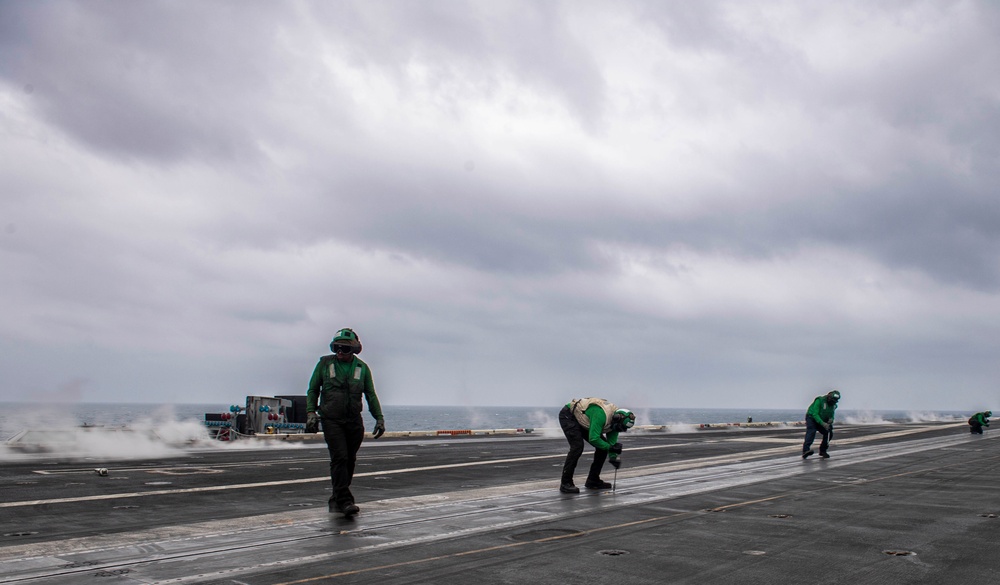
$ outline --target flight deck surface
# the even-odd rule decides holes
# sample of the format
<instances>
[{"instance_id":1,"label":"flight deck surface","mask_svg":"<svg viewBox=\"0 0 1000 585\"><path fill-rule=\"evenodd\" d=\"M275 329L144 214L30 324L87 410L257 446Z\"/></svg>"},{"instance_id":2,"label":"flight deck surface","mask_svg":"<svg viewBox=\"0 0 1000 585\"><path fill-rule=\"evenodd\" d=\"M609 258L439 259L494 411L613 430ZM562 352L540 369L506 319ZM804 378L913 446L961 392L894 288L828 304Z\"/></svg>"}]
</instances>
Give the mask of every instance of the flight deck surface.
<instances>
[{"instance_id":1,"label":"flight deck surface","mask_svg":"<svg viewBox=\"0 0 1000 585\"><path fill-rule=\"evenodd\" d=\"M327 511L329 459L323 444L202 450L157 459L124 461L72 460L46 455L0 465L0 583L194 583L268 585L308 583L562 583L580 581L628 583L888 583L996 582L995 561L1000 536L1000 491L995 486L1000 460L993 435L971 436L964 422L839 426L828 459L800 457L803 428L729 429L685 433L631 432L622 436L624 462L618 474L607 464L602 478L615 483L614 490L589 490L582 487L593 449L587 448L576 471L581 495L560 494L557 485L567 445L562 436L465 437L365 440L352 488L362 512L352 520Z\"/></svg>"}]
</instances>

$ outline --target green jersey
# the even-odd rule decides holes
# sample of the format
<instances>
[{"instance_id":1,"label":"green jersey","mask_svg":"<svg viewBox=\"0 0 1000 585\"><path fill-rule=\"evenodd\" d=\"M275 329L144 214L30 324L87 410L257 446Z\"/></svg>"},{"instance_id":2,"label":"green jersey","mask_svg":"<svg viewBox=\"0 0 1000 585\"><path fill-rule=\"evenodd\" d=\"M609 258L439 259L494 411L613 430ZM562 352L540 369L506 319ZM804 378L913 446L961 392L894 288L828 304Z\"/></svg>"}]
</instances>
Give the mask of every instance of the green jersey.
<instances>
[{"instance_id":1,"label":"green jersey","mask_svg":"<svg viewBox=\"0 0 1000 585\"><path fill-rule=\"evenodd\" d=\"M969 421L970 424L978 423L979 425L989 427L989 420L985 412L980 412L972 416Z\"/></svg>"},{"instance_id":2,"label":"green jersey","mask_svg":"<svg viewBox=\"0 0 1000 585\"><path fill-rule=\"evenodd\" d=\"M383 419L379 401L373 384L371 372L368 366L355 355L348 361L339 361L334 354L321 357L312 375L307 392L306 408L307 412L319 412L323 418L339 421L345 421L360 418L362 410L362 395L367 402L369 411L377 421Z\"/></svg>"},{"instance_id":3,"label":"green jersey","mask_svg":"<svg viewBox=\"0 0 1000 585\"><path fill-rule=\"evenodd\" d=\"M598 404L590 404L583 413L590 422L588 432L588 442L596 448L602 450L609 450L611 446L617 443L619 433L615 431L604 434L605 427L609 425L606 412L602 406ZM618 455L611 453L610 458L615 459Z\"/></svg>"},{"instance_id":4,"label":"green jersey","mask_svg":"<svg viewBox=\"0 0 1000 585\"><path fill-rule=\"evenodd\" d=\"M818 423L822 424L827 423L832 423L834 419L835 411L837 407L837 403L829 404L826 399L826 396L818 396L812 403L808 409L806 414Z\"/></svg>"}]
</instances>

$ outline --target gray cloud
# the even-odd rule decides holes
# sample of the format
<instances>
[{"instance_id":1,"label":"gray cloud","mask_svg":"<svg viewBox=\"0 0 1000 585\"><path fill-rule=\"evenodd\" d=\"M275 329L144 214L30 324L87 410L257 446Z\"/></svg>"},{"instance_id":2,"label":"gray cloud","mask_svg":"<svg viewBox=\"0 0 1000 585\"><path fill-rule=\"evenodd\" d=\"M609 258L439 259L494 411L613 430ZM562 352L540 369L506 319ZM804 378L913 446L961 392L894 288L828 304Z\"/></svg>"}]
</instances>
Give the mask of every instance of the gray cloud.
<instances>
[{"instance_id":1,"label":"gray cloud","mask_svg":"<svg viewBox=\"0 0 1000 585\"><path fill-rule=\"evenodd\" d=\"M16 399L36 390L51 354L66 356L69 371L56 382L89 400L135 397L130 381L155 368L140 397L231 401L251 385L298 392L334 328L358 327L382 393L395 403L559 403L571 394L618 393L648 405L795 405L816 388L841 385L868 408L973 408L996 397L1000 220L995 188L999 174L998 9L988 2L805 5L732 3L368 2L59 2L0 3L0 77L0 266L3 270L0 365L7 373L0 396ZM443 359L446 370L431 380L419 373Z\"/></svg>"}]
</instances>

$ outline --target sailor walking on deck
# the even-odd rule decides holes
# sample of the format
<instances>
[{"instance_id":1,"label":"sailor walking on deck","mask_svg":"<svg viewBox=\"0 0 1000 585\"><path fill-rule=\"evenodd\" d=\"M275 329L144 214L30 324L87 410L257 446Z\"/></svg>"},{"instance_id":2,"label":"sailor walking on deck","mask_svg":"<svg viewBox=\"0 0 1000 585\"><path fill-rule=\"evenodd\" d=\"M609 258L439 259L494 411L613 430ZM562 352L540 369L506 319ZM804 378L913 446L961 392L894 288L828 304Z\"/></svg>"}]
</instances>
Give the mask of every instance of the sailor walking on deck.
<instances>
[{"instance_id":1,"label":"sailor walking on deck","mask_svg":"<svg viewBox=\"0 0 1000 585\"><path fill-rule=\"evenodd\" d=\"M377 439L385 432L384 419L368 365L356 356L363 348L354 330L346 328L339 330L330 345L335 354L321 357L310 379L306 401L307 421L306 432L317 432L320 422L331 460L330 464L333 493L329 501L329 512L338 511L349 517L360 512L350 489L355 468L357 455L364 438L364 425L362 415L362 395L367 402L369 412L376 421L372 438Z\"/></svg>"},{"instance_id":2,"label":"sailor walking on deck","mask_svg":"<svg viewBox=\"0 0 1000 585\"><path fill-rule=\"evenodd\" d=\"M560 410L559 421L570 446L562 473L560 491L564 493L579 493L579 488L575 486L573 479L575 469L584 449L585 440L595 447L595 453L585 485L588 489L607 489L613 485L600 479L600 474L604 463L610 455L611 464L618 470L621 462L622 445L616 441L620 432L625 432L634 425L635 416L630 410L616 407L613 403L601 398L583 398L573 400Z\"/></svg>"},{"instance_id":3,"label":"sailor walking on deck","mask_svg":"<svg viewBox=\"0 0 1000 585\"><path fill-rule=\"evenodd\" d=\"M828 449L833 430L834 417L838 402L841 396L840 391L832 390L825 395L816 397L808 409L805 417L806 431L802 452L803 459L815 454L811 447L818 431L822 436L819 453L822 458L829 458Z\"/></svg>"},{"instance_id":4,"label":"sailor walking on deck","mask_svg":"<svg viewBox=\"0 0 1000 585\"><path fill-rule=\"evenodd\" d=\"M989 417L993 415L991 411L975 413L968 421L970 428L970 433L975 434L983 434L983 427L989 427Z\"/></svg>"}]
</instances>

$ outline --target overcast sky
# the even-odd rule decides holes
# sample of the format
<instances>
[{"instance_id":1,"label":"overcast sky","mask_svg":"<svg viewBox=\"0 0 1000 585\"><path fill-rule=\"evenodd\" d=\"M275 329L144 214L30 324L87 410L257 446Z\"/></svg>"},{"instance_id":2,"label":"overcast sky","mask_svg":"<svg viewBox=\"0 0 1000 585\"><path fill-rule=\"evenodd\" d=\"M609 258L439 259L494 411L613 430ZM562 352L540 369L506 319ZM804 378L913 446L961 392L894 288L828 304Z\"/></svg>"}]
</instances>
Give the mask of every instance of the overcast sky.
<instances>
[{"instance_id":1,"label":"overcast sky","mask_svg":"<svg viewBox=\"0 0 1000 585\"><path fill-rule=\"evenodd\" d=\"M776 2L767 1L335 2L2 0L0 9L0 400L236 403L249 394L300 394L338 327L358 330L382 403L552 406L593 394L633 407L801 408L831 387L843 391L843 409L1000 409L1000 4L992 1Z\"/></svg>"}]
</instances>

